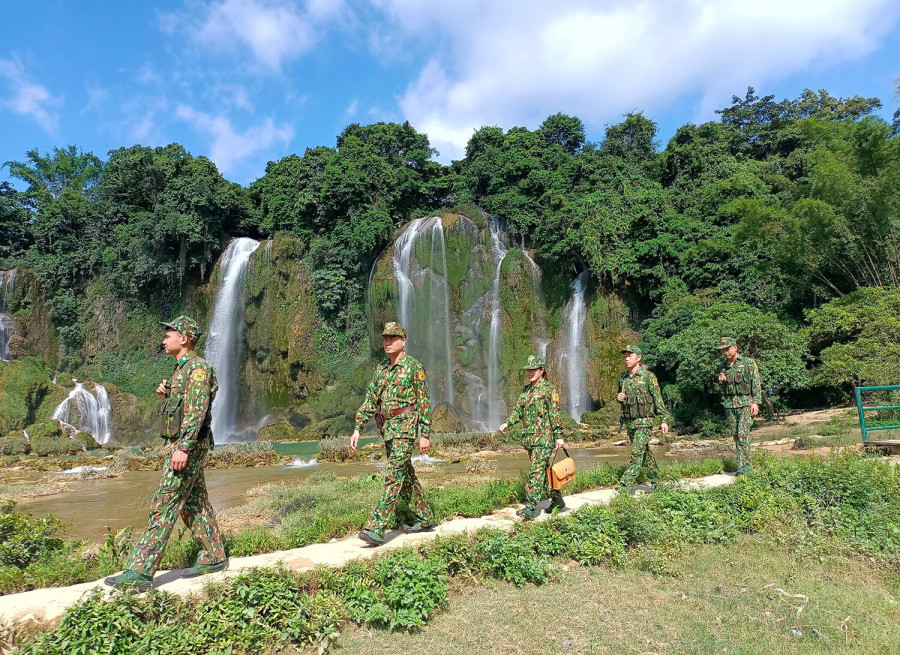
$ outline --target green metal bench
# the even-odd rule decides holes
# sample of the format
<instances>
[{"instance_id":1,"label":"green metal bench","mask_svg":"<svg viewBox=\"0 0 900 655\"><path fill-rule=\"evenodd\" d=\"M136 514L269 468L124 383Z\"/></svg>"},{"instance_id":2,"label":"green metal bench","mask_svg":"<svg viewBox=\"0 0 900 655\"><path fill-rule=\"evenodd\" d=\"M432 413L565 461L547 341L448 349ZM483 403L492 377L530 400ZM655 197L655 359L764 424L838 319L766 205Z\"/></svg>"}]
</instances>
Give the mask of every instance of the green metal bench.
<instances>
[{"instance_id":1,"label":"green metal bench","mask_svg":"<svg viewBox=\"0 0 900 655\"><path fill-rule=\"evenodd\" d=\"M856 387L855 392L856 402L858 411L863 444L869 446L874 446L895 447L900 446L900 439L869 439L868 432L873 431L896 429L900 429L900 424L896 425L878 426L867 426L865 416L865 412L869 412L883 410L895 410L900 409L900 405L893 405L866 407L863 404L862 393L872 391L900 391L900 385L890 385L886 386Z\"/></svg>"}]
</instances>

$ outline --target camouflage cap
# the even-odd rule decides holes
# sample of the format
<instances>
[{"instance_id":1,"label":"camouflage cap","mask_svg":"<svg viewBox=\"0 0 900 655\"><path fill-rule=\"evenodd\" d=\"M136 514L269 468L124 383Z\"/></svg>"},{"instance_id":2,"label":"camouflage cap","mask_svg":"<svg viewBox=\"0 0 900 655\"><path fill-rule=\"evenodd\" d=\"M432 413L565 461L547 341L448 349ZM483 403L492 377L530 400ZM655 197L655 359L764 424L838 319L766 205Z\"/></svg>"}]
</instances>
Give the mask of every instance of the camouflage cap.
<instances>
[{"instance_id":1,"label":"camouflage cap","mask_svg":"<svg viewBox=\"0 0 900 655\"><path fill-rule=\"evenodd\" d=\"M407 333L405 329L399 323L395 322L389 322L384 325L382 336L397 336L403 338L407 338Z\"/></svg>"},{"instance_id":2,"label":"camouflage cap","mask_svg":"<svg viewBox=\"0 0 900 655\"><path fill-rule=\"evenodd\" d=\"M193 319L185 315L181 315L170 322L162 322L160 323L168 329L172 329L186 337L190 342L195 343L203 333L197 322Z\"/></svg>"},{"instance_id":3,"label":"camouflage cap","mask_svg":"<svg viewBox=\"0 0 900 655\"><path fill-rule=\"evenodd\" d=\"M735 339L731 337L722 337L715 348L722 349L728 348L732 346L737 346L737 343Z\"/></svg>"},{"instance_id":4,"label":"camouflage cap","mask_svg":"<svg viewBox=\"0 0 900 655\"><path fill-rule=\"evenodd\" d=\"M642 355L642 350L639 346L630 344L621 350L623 354L628 352L633 353L638 355Z\"/></svg>"},{"instance_id":5,"label":"camouflage cap","mask_svg":"<svg viewBox=\"0 0 900 655\"><path fill-rule=\"evenodd\" d=\"M523 370L535 370L539 369L546 368L545 362L543 358L539 356L534 355L530 355L527 360L525 365L523 366Z\"/></svg>"}]
</instances>

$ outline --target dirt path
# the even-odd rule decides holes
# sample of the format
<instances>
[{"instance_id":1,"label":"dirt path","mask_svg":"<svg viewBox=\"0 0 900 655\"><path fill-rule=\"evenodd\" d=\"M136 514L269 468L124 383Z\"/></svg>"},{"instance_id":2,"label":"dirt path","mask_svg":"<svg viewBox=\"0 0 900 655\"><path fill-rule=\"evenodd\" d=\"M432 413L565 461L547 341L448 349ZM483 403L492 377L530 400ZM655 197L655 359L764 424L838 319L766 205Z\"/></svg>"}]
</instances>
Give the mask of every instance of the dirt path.
<instances>
[{"instance_id":1,"label":"dirt path","mask_svg":"<svg viewBox=\"0 0 900 655\"><path fill-rule=\"evenodd\" d=\"M159 572L154 579L154 588L185 596L201 592L207 582L220 581L256 567L272 567L282 564L293 570L300 571L322 566L340 567L355 559L367 559L383 551L413 545L442 536L447 536L486 527L509 530L520 520L514 513L521 505L504 508L484 517L452 519L441 524L433 532L413 535L392 532L387 535L388 541L378 548L367 547L362 541L355 537L288 550L247 557L231 558L228 571L202 578L180 579L180 570ZM0 597L0 622L6 625L30 622L53 622L87 593L96 588L109 592L102 579L65 587L44 588ZM573 510L592 505L608 504L617 493L612 489L600 489L566 496L567 507ZM719 474L682 482L691 488L710 488L731 484L735 478L729 474ZM547 520L550 516L542 512L537 521ZM642 493L647 489L639 487L635 493Z\"/></svg>"}]
</instances>

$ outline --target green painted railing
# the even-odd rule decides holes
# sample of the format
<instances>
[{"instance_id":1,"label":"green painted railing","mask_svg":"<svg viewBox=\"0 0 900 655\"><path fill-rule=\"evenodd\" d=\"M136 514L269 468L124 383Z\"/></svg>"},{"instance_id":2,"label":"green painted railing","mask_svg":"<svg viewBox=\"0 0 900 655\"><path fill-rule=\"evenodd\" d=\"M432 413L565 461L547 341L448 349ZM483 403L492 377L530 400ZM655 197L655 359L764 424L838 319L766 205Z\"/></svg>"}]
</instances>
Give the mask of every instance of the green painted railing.
<instances>
[{"instance_id":1,"label":"green painted railing","mask_svg":"<svg viewBox=\"0 0 900 655\"><path fill-rule=\"evenodd\" d=\"M900 425L877 426L867 427L865 417L865 412L884 410L900 409L900 405L894 405L867 407L863 407L862 393L870 391L885 391L900 390L900 385L889 385L887 386L855 387L855 394L860 424L862 439L864 443L868 441L868 431L872 431L894 429L900 428Z\"/></svg>"}]
</instances>

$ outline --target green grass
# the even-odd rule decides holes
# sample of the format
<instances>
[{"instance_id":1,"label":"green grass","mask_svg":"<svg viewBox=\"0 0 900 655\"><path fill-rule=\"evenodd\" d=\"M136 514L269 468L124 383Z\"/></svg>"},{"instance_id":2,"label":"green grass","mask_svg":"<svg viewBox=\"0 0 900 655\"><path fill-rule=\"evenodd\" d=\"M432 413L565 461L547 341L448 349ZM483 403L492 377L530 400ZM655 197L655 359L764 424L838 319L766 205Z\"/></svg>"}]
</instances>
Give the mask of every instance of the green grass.
<instances>
[{"instance_id":1,"label":"green grass","mask_svg":"<svg viewBox=\"0 0 900 655\"><path fill-rule=\"evenodd\" d=\"M343 652L467 653L487 643L497 653L566 651L588 653L891 653L900 648L900 575L900 471L888 462L847 454L837 458L757 459L755 472L726 487L690 491L669 485L646 497L619 496L608 506L592 506L536 524L519 524L511 533L488 529L424 542L417 551L406 549L385 553L372 561L351 563L342 569L295 574L283 569L258 570L208 588L206 594L185 599L153 591L142 598L91 596L68 611L59 627L25 644L33 654L91 652L142 653L153 647L174 653L242 653L297 652L291 648L328 648L337 639Z\"/></svg>"}]
</instances>

